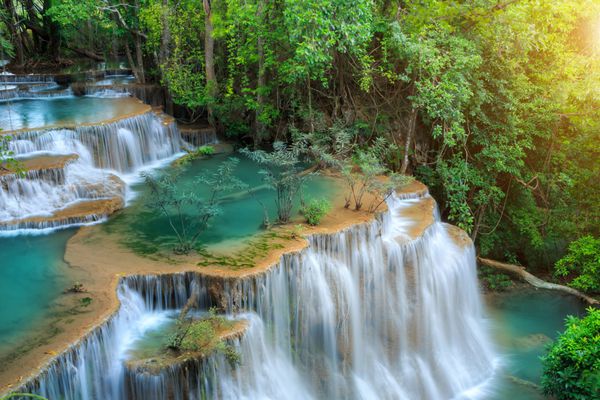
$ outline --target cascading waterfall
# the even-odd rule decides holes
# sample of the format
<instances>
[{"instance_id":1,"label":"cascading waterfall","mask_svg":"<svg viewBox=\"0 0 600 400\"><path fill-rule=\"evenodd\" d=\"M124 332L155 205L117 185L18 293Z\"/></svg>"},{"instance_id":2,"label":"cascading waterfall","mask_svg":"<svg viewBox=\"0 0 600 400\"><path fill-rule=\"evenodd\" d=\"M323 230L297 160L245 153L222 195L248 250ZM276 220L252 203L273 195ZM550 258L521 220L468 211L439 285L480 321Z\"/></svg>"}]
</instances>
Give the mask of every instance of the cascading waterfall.
<instances>
[{"instance_id":1,"label":"cascading waterfall","mask_svg":"<svg viewBox=\"0 0 600 400\"><path fill-rule=\"evenodd\" d=\"M173 122L165 124L159 116L152 112L103 124L77 127L70 129L48 129L16 132L10 144L10 148L18 158L34 158L41 155L78 155L77 160L66 165L54 180L42 179L32 179L44 173L26 173L23 178L5 178L4 183L0 189L0 230L11 229L11 221L36 216L47 216L58 210L84 200L104 199L125 196L125 187L121 179L127 181L139 170L171 157L181 151L182 141L176 126ZM41 221L40 227L47 226ZM13 228L20 226L12 223Z\"/></svg>"},{"instance_id":2,"label":"cascading waterfall","mask_svg":"<svg viewBox=\"0 0 600 400\"><path fill-rule=\"evenodd\" d=\"M50 83L48 84L39 84L34 86L30 86L16 85L9 90L3 89L2 85L0 83L0 103L18 99L20 100L31 99L58 98L66 98L70 97L74 94L70 88L60 89L60 86L54 83ZM10 85L3 87L6 88L10 88Z\"/></svg>"},{"instance_id":3,"label":"cascading waterfall","mask_svg":"<svg viewBox=\"0 0 600 400\"><path fill-rule=\"evenodd\" d=\"M452 399L490 377L494 369L494 354L486 331L475 269L475 256L473 246L459 247L449 236L444 225L437 220L416 240L407 240L407 221L397 212L410 201L396 198L389 201L389 211L371 223L358 225L336 234L312 236L305 250L284 255L278 264L263 273L239 278L214 278L192 273L122 278L118 291L122 306L115 316L56 360L22 389L52 398L77 399L205 399ZM182 307L193 292L197 292L201 308L217 305L230 314L240 316L250 323L242 338L232 340L241 356L241 365L233 367L218 353L185 365L173 365L154 375L144 371L128 371L123 365L124 349L143 319Z\"/></svg>"},{"instance_id":4,"label":"cascading waterfall","mask_svg":"<svg viewBox=\"0 0 600 400\"><path fill-rule=\"evenodd\" d=\"M10 145L17 155L35 151L47 151L52 152L57 142L62 146L70 146L75 143L83 145L91 154L96 167L115 170L121 172L132 172L146 164L154 162L171 156L180 151L181 145L179 133L174 123L164 124L158 116L150 111L143 114L103 124L78 126L72 129L57 129L33 130L18 133ZM129 131L129 137L118 132Z\"/></svg>"}]
</instances>

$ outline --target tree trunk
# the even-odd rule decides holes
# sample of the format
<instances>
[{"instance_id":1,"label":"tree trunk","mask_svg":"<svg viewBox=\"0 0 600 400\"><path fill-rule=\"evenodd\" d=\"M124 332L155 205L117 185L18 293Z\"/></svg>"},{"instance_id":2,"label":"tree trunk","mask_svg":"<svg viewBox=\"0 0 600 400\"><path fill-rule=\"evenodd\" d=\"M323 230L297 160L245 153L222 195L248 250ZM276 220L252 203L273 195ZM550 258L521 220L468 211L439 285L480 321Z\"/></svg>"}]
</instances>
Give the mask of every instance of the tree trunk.
<instances>
[{"instance_id":1,"label":"tree trunk","mask_svg":"<svg viewBox=\"0 0 600 400\"><path fill-rule=\"evenodd\" d=\"M127 40L125 37L124 47L127 59L129 64L136 79L136 81L141 82L138 68L137 68L132 56L132 54Z\"/></svg>"},{"instance_id":2,"label":"tree trunk","mask_svg":"<svg viewBox=\"0 0 600 400\"><path fill-rule=\"evenodd\" d=\"M402 164L400 170L400 174L405 174L407 171L409 163L409 153L411 144L413 140L416 128L416 123L418 112L416 108L411 109L410 117L408 127L406 134L404 145L404 151Z\"/></svg>"},{"instance_id":3,"label":"tree trunk","mask_svg":"<svg viewBox=\"0 0 600 400\"><path fill-rule=\"evenodd\" d=\"M146 82L144 69L143 58L143 53L141 39L139 35L134 34L135 48L136 57L137 61L138 75L138 82L143 84Z\"/></svg>"},{"instance_id":4,"label":"tree trunk","mask_svg":"<svg viewBox=\"0 0 600 400\"><path fill-rule=\"evenodd\" d=\"M211 99L209 100L209 104L207 108L210 125L214 125L214 116L212 104L217 95L218 91L214 62L214 44L213 29L211 9L211 4L210 0L203 0L203 4L205 13L205 68L207 93Z\"/></svg>"},{"instance_id":5,"label":"tree trunk","mask_svg":"<svg viewBox=\"0 0 600 400\"><path fill-rule=\"evenodd\" d=\"M170 56L170 49L171 35L169 23L170 9L168 0L163 0L163 10L161 14L162 28L163 26L162 33L161 44L159 54L159 70L161 73L161 78L165 87L164 93L165 109L166 113L173 115L173 103L169 88L168 82L163 73L163 68Z\"/></svg>"},{"instance_id":6,"label":"tree trunk","mask_svg":"<svg viewBox=\"0 0 600 400\"><path fill-rule=\"evenodd\" d=\"M10 32L11 40L14 45L15 53L15 58L16 64L20 66L24 64L24 51L22 39L19 30L17 23L18 17L14 7L13 0L4 0L5 8L7 12L7 22L6 24Z\"/></svg>"},{"instance_id":7,"label":"tree trunk","mask_svg":"<svg viewBox=\"0 0 600 400\"><path fill-rule=\"evenodd\" d=\"M584 294L575 289L565 286L548 282L538 278L530 273L526 271L524 267L511 264L502 263L494 260L477 257L478 261L482 264L494 268L499 269L512 275L521 278L533 286L539 288L562 291L578 297L591 305L596 305L600 304L598 300Z\"/></svg>"},{"instance_id":8,"label":"tree trunk","mask_svg":"<svg viewBox=\"0 0 600 400\"><path fill-rule=\"evenodd\" d=\"M43 5L44 3L43 28L47 35L48 39L47 45L45 49L48 56L55 60L59 60L60 56L60 45L61 39L60 34L60 30L58 26L50 17L46 15L46 11L50 9L52 5L50 0L44 0Z\"/></svg>"},{"instance_id":9,"label":"tree trunk","mask_svg":"<svg viewBox=\"0 0 600 400\"><path fill-rule=\"evenodd\" d=\"M26 0L24 2L30 24L37 24L37 16L34 4L33 5L33 0ZM36 30L32 30L32 36L34 44L36 51L41 53L42 51L39 34Z\"/></svg>"},{"instance_id":10,"label":"tree trunk","mask_svg":"<svg viewBox=\"0 0 600 400\"><path fill-rule=\"evenodd\" d=\"M259 0L257 10L257 24L259 27L257 42L258 64L258 72L256 93L257 103L257 107L255 117L256 121L255 122L256 129L254 142L256 147L260 144L264 137L264 133L265 129L264 125L260 120L264 107L264 100L263 91L266 85L266 73L264 63L264 40L262 36L263 10L264 5L263 0Z\"/></svg>"}]
</instances>

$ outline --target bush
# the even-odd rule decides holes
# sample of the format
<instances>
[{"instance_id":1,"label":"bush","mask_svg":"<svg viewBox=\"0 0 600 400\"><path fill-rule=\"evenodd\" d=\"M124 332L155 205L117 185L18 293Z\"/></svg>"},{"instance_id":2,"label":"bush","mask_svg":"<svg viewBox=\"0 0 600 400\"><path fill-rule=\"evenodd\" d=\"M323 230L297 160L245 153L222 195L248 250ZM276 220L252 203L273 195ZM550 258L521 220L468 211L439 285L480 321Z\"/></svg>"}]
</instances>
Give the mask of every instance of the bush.
<instances>
[{"instance_id":1,"label":"bush","mask_svg":"<svg viewBox=\"0 0 600 400\"><path fill-rule=\"evenodd\" d=\"M209 145L205 145L197 148L192 151L190 151L184 156L177 160L175 164L177 166L186 166L194 160L201 158L210 156L215 153L215 148Z\"/></svg>"},{"instance_id":2,"label":"bush","mask_svg":"<svg viewBox=\"0 0 600 400\"><path fill-rule=\"evenodd\" d=\"M600 310L589 308L587 317L581 319L569 316L566 321L566 330L550 347L547 355L542 358L544 369L542 379L542 386L545 394L554 396L560 400L600 400Z\"/></svg>"},{"instance_id":3,"label":"bush","mask_svg":"<svg viewBox=\"0 0 600 400\"><path fill-rule=\"evenodd\" d=\"M504 291L514 285L511 279L508 275L498 272L492 268L485 266L481 266L478 271L480 280L486 290L495 291Z\"/></svg>"},{"instance_id":4,"label":"bush","mask_svg":"<svg viewBox=\"0 0 600 400\"><path fill-rule=\"evenodd\" d=\"M308 202L302 209L301 211L305 218L307 223L314 226L319 224L324 216L331 210L331 206L330 202L325 199L313 199Z\"/></svg>"},{"instance_id":5,"label":"bush","mask_svg":"<svg viewBox=\"0 0 600 400\"><path fill-rule=\"evenodd\" d=\"M570 244L566 255L555 264L555 276L564 277L574 274L576 275L568 284L577 289L587 292L600 292L600 240L590 236L584 236Z\"/></svg>"}]
</instances>

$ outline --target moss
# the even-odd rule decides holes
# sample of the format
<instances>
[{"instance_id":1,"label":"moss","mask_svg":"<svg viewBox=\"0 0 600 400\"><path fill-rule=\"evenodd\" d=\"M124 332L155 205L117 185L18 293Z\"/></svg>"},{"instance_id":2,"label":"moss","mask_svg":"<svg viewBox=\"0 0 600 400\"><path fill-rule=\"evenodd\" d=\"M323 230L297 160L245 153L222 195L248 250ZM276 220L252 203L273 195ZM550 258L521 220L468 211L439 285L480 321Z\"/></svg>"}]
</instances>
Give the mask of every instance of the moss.
<instances>
[{"instance_id":1,"label":"moss","mask_svg":"<svg viewBox=\"0 0 600 400\"><path fill-rule=\"evenodd\" d=\"M284 248L284 244L278 241L283 241L290 240L293 236L285 231L268 231L253 238L246 241L242 249L230 255L220 255L214 254L204 249L197 250L202 257L202 260L196 264L199 266L218 266L227 267L233 270L248 268L252 268L256 265L256 261L267 256L272 250Z\"/></svg>"}]
</instances>

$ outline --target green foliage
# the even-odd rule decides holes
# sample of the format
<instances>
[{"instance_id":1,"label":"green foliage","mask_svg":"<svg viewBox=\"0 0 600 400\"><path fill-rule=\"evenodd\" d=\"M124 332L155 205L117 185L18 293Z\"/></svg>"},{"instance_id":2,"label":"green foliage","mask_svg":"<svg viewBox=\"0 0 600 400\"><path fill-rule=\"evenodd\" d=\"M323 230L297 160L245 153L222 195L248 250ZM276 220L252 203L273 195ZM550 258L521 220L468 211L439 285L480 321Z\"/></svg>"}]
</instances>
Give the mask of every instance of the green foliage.
<instances>
[{"instance_id":1,"label":"green foliage","mask_svg":"<svg viewBox=\"0 0 600 400\"><path fill-rule=\"evenodd\" d=\"M355 210L360 210L363 205L363 199L364 195L373 189L378 176L384 175L387 171L387 168L381 164L380 160L376 157L374 153L366 151L358 151L353 162L347 162L343 164L341 172L348 186L349 190L345 197L345 207L349 208L353 201Z\"/></svg>"},{"instance_id":2,"label":"green foliage","mask_svg":"<svg viewBox=\"0 0 600 400\"><path fill-rule=\"evenodd\" d=\"M278 218L277 222L283 224L290 221L294 201L300 192L306 180L311 175L302 173L300 154L301 156L301 152L299 146L288 146L282 142L274 142L272 153L261 150L257 150L251 151L243 148L241 152L264 167L260 172L263 176L263 180L270 188L276 192L276 197L275 201L277 209Z\"/></svg>"},{"instance_id":3,"label":"green foliage","mask_svg":"<svg viewBox=\"0 0 600 400\"><path fill-rule=\"evenodd\" d=\"M394 173L381 163L381 156L377 151L377 147L369 150L360 150L355 153L354 158L351 162L343 162L341 169L342 175L347 184L348 188L345 197L345 207L348 208L353 204L355 210L360 210L363 206L365 193L371 194L372 200L368 207L368 212L375 212L387 199L394 191L412 182L414 178L404 175Z\"/></svg>"},{"instance_id":4,"label":"green foliage","mask_svg":"<svg viewBox=\"0 0 600 400\"><path fill-rule=\"evenodd\" d=\"M266 257L273 249L280 249L284 247L279 241L289 239L275 231L267 231L248 240L244 241L244 247L239 251L225 255L216 255L211 253L205 249L201 249L197 252L202 256L202 260L196 265L204 267L215 265L230 268L228 269L236 270L255 267L257 260Z\"/></svg>"},{"instance_id":5,"label":"green foliage","mask_svg":"<svg viewBox=\"0 0 600 400\"><path fill-rule=\"evenodd\" d=\"M234 366L240 363L240 356L234 348L221 340L220 335L235 326L235 322L217 314L216 309L211 308L206 316L196 320L187 317L187 309L179 318L175 332L167 339L167 347L172 350L179 352L188 352L199 353L206 355L213 351L222 352L230 364Z\"/></svg>"},{"instance_id":6,"label":"green foliage","mask_svg":"<svg viewBox=\"0 0 600 400\"><path fill-rule=\"evenodd\" d=\"M600 240L589 235L580 238L570 243L567 254L556 263L554 274L558 277L564 277L575 276L570 280L569 285L577 289L587 292L600 292Z\"/></svg>"},{"instance_id":7,"label":"green foliage","mask_svg":"<svg viewBox=\"0 0 600 400\"><path fill-rule=\"evenodd\" d=\"M487 290L494 291L503 291L513 286L513 282L509 276L505 274L497 272L495 269L485 266L481 266L478 271L479 278L483 285Z\"/></svg>"},{"instance_id":8,"label":"green foliage","mask_svg":"<svg viewBox=\"0 0 600 400\"><path fill-rule=\"evenodd\" d=\"M307 223L314 226L319 225L322 219L331 209L331 204L328 200L324 199L313 199L308 201L306 205L301 209L301 213L303 214L305 218Z\"/></svg>"},{"instance_id":9,"label":"green foliage","mask_svg":"<svg viewBox=\"0 0 600 400\"><path fill-rule=\"evenodd\" d=\"M208 145L204 145L197 148L189 152L184 156L177 160L176 165L180 166L184 166L196 159L210 156L214 154L215 150L213 146Z\"/></svg>"},{"instance_id":10,"label":"green foliage","mask_svg":"<svg viewBox=\"0 0 600 400\"><path fill-rule=\"evenodd\" d=\"M143 64L160 72L158 79L168 88L173 101L186 107L192 120L208 113L219 129L258 147L273 138L303 147L322 166L335 166L348 161L358 149L372 149L381 166L391 171L412 172L427 184L437 200L443 217L470 233L483 255L500 258L509 252L521 263L532 267L553 265L563 254L568 243L584 235L600 236L599 179L600 105L600 46L597 35L600 6L597 0L552 0L518 1L479 0L456 2L446 0L400 1L285 0L277 2L258 0L224 0L211 2L216 82L206 80L205 12L199 0L166 1L148 0L116 3L103 0L60 0L36 3L37 17L30 20L23 7L17 7L18 23L6 11L0 11L0 48L9 55L17 49L15 38L37 35L30 27L54 20L62 45L107 54L136 48L141 40ZM290 193L282 195L282 210L286 210ZM9 28L16 25L22 35L12 35ZM350 167L345 176L349 177L361 167Z\"/></svg>"},{"instance_id":11,"label":"green foliage","mask_svg":"<svg viewBox=\"0 0 600 400\"><path fill-rule=\"evenodd\" d=\"M14 152L10 148L10 143L13 138L9 135L3 135L0 131L0 171L3 170L14 172L18 175L22 175L23 173L22 165L19 161L14 158Z\"/></svg>"},{"instance_id":12,"label":"green foliage","mask_svg":"<svg viewBox=\"0 0 600 400\"><path fill-rule=\"evenodd\" d=\"M586 317L580 319L570 316L566 319L566 330L550 347L547 355L542 358L544 369L542 379L542 386L545 394L553 396L560 400L595 400L600 399L600 309L588 308Z\"/></svg>"},{"instance_id":13,"label":"green foliage","mask_svg":"<svg viewBox=\"0 0 600 400\"><path fill-rule=\"evenodd\" d=\"M30 398L36 400L49 400L45 398L45 397L33 394L27 393L12 393L7 395L0 398L0 400L7 400L12 399L17 400L23 398Z\"/></svg>"},{"instance_id":14,"label":"green foliage","mask_svg":"<svg viewBox=\"0 0 600 400\"><path fill-rule=\"evenodd\" d=\"M150 189L149 193L146 199L146 207L166 217L170 227L177 238L178 244L174 249L175 253L186 254L195 248L199 235L208 228L210 220L221 212L219 205L223 194L231 191L245 189L246 185L233 175L239 161L235 158L231 158L221 163L215 172L209 175L201 175L196 178L196 184L206 186L211 190L206 198L200 198L195 191L182 191L177 187L178 171L170 174L165 174L157 178L148 174L144 175L146 182Z\"/></svg>"},{"instance_id":15,"label":"green foliage","mask_svg":"<svg viewBox=\"0 0 600 400\"><path fill-rule=\"evenodd\" d=\"M93 299L90 297L83 297L85 298L81 298L80 301L81 306L86 307L87 307L92 304Z\"/></svg>"}]
</instances>

